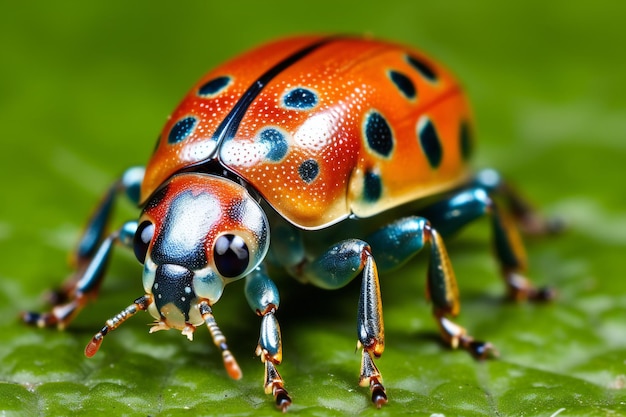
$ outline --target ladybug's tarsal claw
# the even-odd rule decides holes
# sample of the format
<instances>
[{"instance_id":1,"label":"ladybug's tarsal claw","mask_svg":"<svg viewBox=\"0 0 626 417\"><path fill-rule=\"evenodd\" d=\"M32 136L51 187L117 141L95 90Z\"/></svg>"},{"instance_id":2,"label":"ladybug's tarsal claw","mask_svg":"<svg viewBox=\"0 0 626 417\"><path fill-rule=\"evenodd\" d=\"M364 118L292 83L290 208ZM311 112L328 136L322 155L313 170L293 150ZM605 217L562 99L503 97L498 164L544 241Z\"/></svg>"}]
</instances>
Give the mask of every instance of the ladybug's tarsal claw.
<instances>
[{"instance_id":1,"label":"ladybug's tarsal claw","mask_svg":"<svg viewBox=\"0 0 626 417\"><path fill-rule=\"evenodd\" d=\"M465 341L460 345L466 350L476 359L482 360L496 358L499 356L499 353L494 347L491 343L473 340L469 341Z\"/></svg>"},{"instance_id":2,"label":"ladybug's tarsal claw","mask_svg":"<svg viewBox=\"0 0 626 417\"><path fill-rule=\"evenodd\" d=\"M42 313L28 312L22 313L22 319L25 323L42 328L47 327L52 327L56 326L59 330L63 330L72 320L75 316L83 307L86 303L86 298L82 293L78 293L73 300L63 304L56 305L48 312Z\"/></svg>"},{"instance_id":3,"label":"ladybug's tarsal claw","mask_svg":"<svg viewBox=\"0 0 626 417\"><path fill-rule=\"evenodd\" d=\"M252 310L261 317L260 333L255 353L264 365L265 370L264 377L264 389L266 394L272 394L276 405L281 411L285 412L292 402L284 386L284 382L276 367L282 360L282 338L279 323L276 316L280 303L280 298L276 286L267 273L265 267L259 267L246 277L245 292L248 303Z\"/></svg>"},{"instance_id":4,"label":"ladybug's tarsal claw","mask_svg":"<svg viewBox=\"0 0 626 417\"><path fill-rule=\"evenodd\" d=\"M382 383L382 377L372 358L372 352L371 352L363 348L362 353L361 367L359 383L360 386L369 386L371 394L371 399L373 403L377 408L381 408L388 401L385 388Z\"/></svg>"},{"instance_id":5,"label":"ladybug's tarsal claw","mask_svg":"<svg viewBox=\"0 0 626 417\"><path fill-rule=\"evenodd\" d=\"M546 287L536 288L532 287L532 288L521 291L512 290L509 298L514 301L527 301L536 302L540 303L553 301L556 297L557 293L555 289L551 287Z\"/></svg>"},{"instance_id":6,"label":"ladybug's tarsal claw","mask_svg":"<svg viewBox=\"0 0 626 417\"><path fill-rule=\"evenodd\" d=\"M276 406L284 412L286 411L288 406L291 405L292 401L288 393L284 387L284 382L274 364L268 359L265 360L265 380L264 385L266 394L272 394L275 399Z\"/></svg>"},{"instance_id":7,"label":"ladybug's tarsal claw","mask_svg":"<svg viewBox=\"0 0 626 417\"><path fill-rule=\"evenodd\" d=\"M274 389L274 394L276 406L280 409L283 413L287 411L287 408L291 405L292 401L286 390L281 386Z\"/></svg>"},{"instance_id":8,"label":"ladybug's tarsal claw","mask_svg":"<svg viewBox=\"0 0 626 417\"><path fill-rule=\"evenodd\" d=\"M485 359L498 357L499 353L491 343L475 340L471 335L467 334L466 329L443 316L443 312L435 312L435 316L438 322L443 341L449 345L453 349L461 348L469 352L475 359Z\"/></svg>"},{"instance_id":9,"label":"ladybug's tarsal claw","mask_svg":"<svg viewBox=\"0 0 626 417\"><path fill-rule=\"evenodd\" d=\"M544 301L550 301L554 300L557 296L557 292L554 288L550 287L540 287L536 292L532 300L541 302Z\"/></svg>"},{"instance_id":10,"label":"ladybug's tarsal claw","mask_svg":"<svg viewBox=\"0 0 626 417\"><path fill-rule=\"evenodd\" d=\"M388 400L384 386L379 382L377 378L371 378L370 382L371 398L372 401L375 406L380 409L383 405L387 404Z\"/></svg>"},{"instance_id":11,"label":"ladybug's tarsal claw","mask_svg":"<svg viewBox=\"0 0 626 417\"><path fill-rule=\"evenodd\" d=\"M530 301L543 302L550 301L556 298L556 291L550 287L544 287L538 288L534 287L528 279L520 273L513 271L505 271L504 275L508 288L508 297L514 301Z\"/></svg>"},{"instance_id":12,"label":"ladybug's tarsal claw","mask_svg":"<svg viewBox=\"0 0 626 417\"><path fill-rule=\"evenodd\" d=\"M32 312L24 312L21 314L21 318L24 323L42 328L47 326L45 318L45 314L43 314Z\"/></svg>"},{"instance_id":13,"label":"ladybug's tarsal claw","mask_svg":"<svg viewBox=\"0 0 626 417\"><path fill-rule=\"evenodd\" d=\"M521 217L519 222L520 224L520 228L525 235L534 236L555 235L563 232L567 229L567 225L565 221L558 217L545 218L534 212L531 214Z\"/></svg>"}]
</instances>

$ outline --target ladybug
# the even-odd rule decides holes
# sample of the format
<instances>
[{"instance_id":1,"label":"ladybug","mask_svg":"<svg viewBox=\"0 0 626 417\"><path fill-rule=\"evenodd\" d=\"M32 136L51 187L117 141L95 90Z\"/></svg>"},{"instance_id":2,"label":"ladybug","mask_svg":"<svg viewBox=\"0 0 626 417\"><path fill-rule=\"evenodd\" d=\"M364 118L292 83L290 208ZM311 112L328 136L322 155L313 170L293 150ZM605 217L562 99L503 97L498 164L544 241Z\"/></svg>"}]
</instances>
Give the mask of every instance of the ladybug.
<instances>
[{"instance_id":1,"label":"ladybug","mask_svg":"<svg viewBox=\"0 0 626 417\"><path fill-rule=\"evenodd\" d=\"M212 70L197 82L168 119L146 168L132 167L110 188L89 221L75 252L77 271L56 295L53 308L46 313L23 313L23 321L33 325L66 327L99 289L114 244L132 248L143 267L144 294L108 321L86 346L85 353L89 358L97 352L105 336L142 309L147 311L156 319L150 331L177 329L191 340L197 327L206 325L232 379L243 376L212 313L227 284L244 278L244 292L252 311L262 318L257 353L265 367L264 388L283 412L292 402L277 367L282 361L281 331L276 317L280 302L278 289L267 272L268 263L282 268L299 281L327 289L341 288L356 278L361 282L358 306L357 337L361 356L359 385L369 387L373 403L380 408L388 399L376 361L385 348L379 274L401 266L428 245L427 293L443 340L453 348L461 347L480 359L498 353L490 343L476 340L451 319L458 314L460 304L456 280L443 239L483 215L490 217L496 257L510 296L515 299L549 300L553 290L535 288L524 275L526 259L517 227L533 233L554 232L555 225L543 219L493 170L473 172L468 163L474 147L472 112L458 82L443 66L418 50L367 38L302 36L275 41L244 54ZM129 221L110 234L106 231L114 200L122 192L142 209L138 221Z\"/></svg>"}]
</instances>

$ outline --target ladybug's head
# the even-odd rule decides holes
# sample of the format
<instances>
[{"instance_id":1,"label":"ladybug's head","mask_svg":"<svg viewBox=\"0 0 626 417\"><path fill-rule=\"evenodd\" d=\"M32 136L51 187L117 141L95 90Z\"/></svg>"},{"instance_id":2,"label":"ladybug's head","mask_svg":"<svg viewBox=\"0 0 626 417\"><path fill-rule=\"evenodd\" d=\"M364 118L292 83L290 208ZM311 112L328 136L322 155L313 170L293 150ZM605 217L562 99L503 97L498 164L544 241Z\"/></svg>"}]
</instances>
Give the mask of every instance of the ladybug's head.
<instances>
[{"instance_id":1,"label":"ladybug's head","mask_svg":"<svg viewBox=\"0 0 626 417\"><path fill-rule=\"evenodd\" d=\"M204 323L198 304L204 300L211 306L219 300L226 285L245 276L261 263L269 246L268 221L260 206L241 185L227 179L208 174L184 173L173 177L147 201L140 218L134 240L135 255L144 264L143 283L145 291L154 298L148 310L158 322L155 330L173 328L188 332L190 328Z\"/></svg>"}]
</instances>

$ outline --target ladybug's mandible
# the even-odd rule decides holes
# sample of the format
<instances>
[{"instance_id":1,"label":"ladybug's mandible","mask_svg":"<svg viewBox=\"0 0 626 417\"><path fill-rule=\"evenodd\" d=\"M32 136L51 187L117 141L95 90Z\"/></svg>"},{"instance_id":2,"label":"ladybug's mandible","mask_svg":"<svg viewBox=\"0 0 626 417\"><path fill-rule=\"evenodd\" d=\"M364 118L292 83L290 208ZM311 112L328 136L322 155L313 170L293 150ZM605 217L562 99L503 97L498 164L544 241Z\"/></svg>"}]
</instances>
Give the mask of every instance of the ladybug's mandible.
<instances>
[{"instance_id":1,"label":"ladybug's mandible","mask_svg":"<svg viewBox=\"0 0 626 417\"><path fill-rule=\"evenodd\" d=\"M384 329L378 274L398 267L429 245L427 290L443 340L453 347L462 347L480 358L496 353L490 343L477 341L450 319L459 312L459 292L443 238L486 214L491 220L495 251L509 294L515 299L549 300L552 291L533 287L523 275L526 260L515 222L531 233L551 232L555 225L543 220L491 169L472 174L467 162L474 146L472 116L459 84L444 67L419 51L384 42L349 37L298 37L277 41L248 52L206 74L188 93L166 124L146 168L131 168L112 186L90 220L76 250L77 271L59 293L58 303L47 313L24 313L26 323L65 328L99 288L114 243L132 248L143 267L144 294L106 323L84 350L89 358L97 352L105 335L140 310L147 310L156 320L150 332L175 328L191 339L197 326L206 325L231 377L241 378L240 370L214 318L213 309L227 284L245 278L245 295L252 310L262 318L257 354L265 365L265 392L272 393L278 407L284 410L292 403L276 367L282 360L281 332L276 316L279 305L278 290L266 270L266 261L278 265L302 282L329 289L340 288L356 278L362 282L358 306L357 336L362 355L359 385L370 387L373 404L379 407L388 401L375 361L384 351ZM116 195L123 191L142 209L141 216L109 234L105 232Z\"/></svg>"}]
</instances>

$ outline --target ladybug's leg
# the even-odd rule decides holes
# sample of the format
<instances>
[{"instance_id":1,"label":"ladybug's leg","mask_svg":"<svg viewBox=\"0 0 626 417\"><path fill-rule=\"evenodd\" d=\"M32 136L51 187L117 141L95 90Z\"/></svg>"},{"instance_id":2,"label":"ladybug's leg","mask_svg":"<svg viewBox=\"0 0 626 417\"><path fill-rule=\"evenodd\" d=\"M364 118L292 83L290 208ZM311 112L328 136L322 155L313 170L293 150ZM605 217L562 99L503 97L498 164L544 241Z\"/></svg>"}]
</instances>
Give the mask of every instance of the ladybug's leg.
<instances>
[{"instance_id":1,"label":"ladybug's leg","mask_svg":"<svg viewBox=\"0 0 626 417\"><path fill-rule=\"evenodd\" d=\"M428 220L422 217L412 216L400 219L378 230L367 237L381 270L391 270L402 265L422 249L426 243L430 245L430 258L427 274L427 284L428 294L433 304L433 313L437 321L444 341L454 348L460 347L466 349L474 356L478 358L484 358L498 354L489 342L476 341L464 328L451 321L448 317L458 315L460 308L460 302L457 284L454 272L442 238L438 231L432 227Z\"/></svg>"},{"instance_id":2,"label":"ladybug's leg","mask_svg":"<svg viewBox=\"0 0 626 417\"><path fill-rule=\"evenodd\" d=\"M104 275L105 270L114 244L119 243L128 247L132 247L133 238L137 227L137 222L129 221L118 230L112 233L102 241L91 258L89 263L78 271L73 278L75 284L66 295L66 300L53 306L49 312L41 313L27 312L22 315L24 322L42 327L56 326L61 329L65 328L85 305L88 301L96 296Z\"/></svg>"},{"instance_id":3,"label":"ladybug's leg","mask_svg":"<svg viewBox=\"0 0 626 417\"><path fill-rule=\"evenodd\" d=\"M42 326L57 326L62 328L69 324L77 312L84 306L87 297L94 298L104 275L104 271L113 243L120 242L132 248L132 239L136 226L136 222L129 222L119 230L107 236L106 231L116 198L119 193L125 192L134 203L138 202L139 196L138 192L143 176L143 168L136 167L127 170L119 181L112 185L90 218L80 239L74 254L74 262L77 270L66 280L61 289L53 293L51 297L53 308L50 313L24 313L23 318L26 323ZM124 239L131 239L127 243Z\"/></svg>"},{"instance_id":4,"label":"ladybug's leg","mask_svg":"<svg viewBox=\"0 0 626 417\"><path fill-rule=\"evenodd\" d=\"M112 185L94 211L87 224L77 246L75 254L75 259L78 265L90 262L104 237L113 209L114 204L117 197L120 193L124 192L132 203L139 204L139 189L143 179L144 171L144 167L133 167L125 171L121 178Z\"/></svg>"},{"instance_id":5,"label":"ladybug's leg","mask_svg":"<svg viewBox=\"0 0 626 417\"><path fill-rule=\"evenodd\" d=\"M538 235L553 234L561 232L564 228L563 222L557 218L545 218L524 198L509 184L503 180L501 176L497 171L490 169L479 171L474 180L474 185L485 189L493 196L502 198L506 204L508 209L525 234L534 235Z\"/></svg>"},{"instance_id":6,"label":"ladybug's leg","mask_svg":"<svg viewBox=\"0 0 626 417\"><path fill-rule=\"evenodd\" d=\"M299 269L299 278L322 288L333 289L342 287L357 277L361 278L361 289L359 298L357 324L358 348L362 348L362 356L360 376L360 385L370 387L373 402L378 408L387 402L387 398L381 375L374 362L374 358L382 355L384 348L384 329L380 289L377 268L369 245L363 241L355 239L347 239L336 244L316 259L303 263Z\"/></svg>"},{"instance_id":7,"label":"ladybug's leg","mask_svg":"<svg viewBox=\"0 0 626 417\"><path fill-rule=\"evenodd\" d=\"M262 318L259 341L256 349L256 353L265 365L265 374L264 387L267 394L273 394L277 407L284 412L291 403L291 399L284 387L284 382L276 367L282 360L282 341L280 327L275 315L280 302L278 291L274 283L267 274L263 266L259 266L246 277L245 286L245 294L248 302L253 311Z\"/></svg>"},{"instance_id":8,"label":"ladybug's leg","mask_svg":"<svg viewBox=\"0 0 626 417\"><path fill-rule=\"evenodd\" d=\"M462 190L447 199L434 204L420 212L432 222L445 237L458 231L464 226L478 218L489 215L492 228L495 252L500 265L511 298L518 300L528 299L535 300L547 300L553 298L553 291L544 288L538 289L522 274L526 268L526 255L519 232L515 224L514 217L533 219L528 221L534 224L533 228L539 231L539 217L523 210L518 212L505 210L497 204L490 194L495 192L482 185L477 185ZM540 228L547 232L552 229L547 222Z\"/></svg>"},{"instance_id":9,"label":"ladybug's leg","mask_svg":"<svg viewBox=\"0 0 626 417\"><path fill-rule=\"evenodd\" d=\"M133 167L126 170L121 178L111 186L97 206L88 221L81 236L71 259L76 271L64 282L60 289L53 291L49 294L50 302L55 305L66 302L71 295L77 283L81 278L85 269L94 257L100 245L106 237L107 229L117 195L124 192L133 203L138 204L139 198L139 190L143 177L144 167Z\"/></svg>"}]
</instances>

